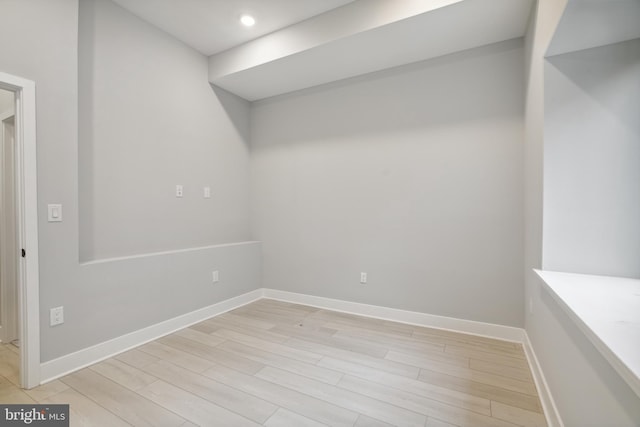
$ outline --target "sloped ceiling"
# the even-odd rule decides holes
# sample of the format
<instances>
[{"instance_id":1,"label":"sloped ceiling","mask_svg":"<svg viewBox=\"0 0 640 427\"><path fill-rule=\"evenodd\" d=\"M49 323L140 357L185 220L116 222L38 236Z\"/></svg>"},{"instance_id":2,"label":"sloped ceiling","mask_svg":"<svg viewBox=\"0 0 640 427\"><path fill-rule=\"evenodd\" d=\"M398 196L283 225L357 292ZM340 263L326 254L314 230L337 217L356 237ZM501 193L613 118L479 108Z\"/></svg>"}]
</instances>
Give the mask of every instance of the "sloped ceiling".
<instances>
[{"instance_id":1,"label":"sloped ceiling","mask_svg":"<svg viewBox=\"0 0 640 427\"><path fill-rule=\"evenodd\" d=\"M112 0L144 20L156 26L207 56L220 52L272 32L352 2L354 0ZM248 28L239 25L239 19L242 14L251 14L257 21L255 26Z\"/></svg>"}]
</instances>

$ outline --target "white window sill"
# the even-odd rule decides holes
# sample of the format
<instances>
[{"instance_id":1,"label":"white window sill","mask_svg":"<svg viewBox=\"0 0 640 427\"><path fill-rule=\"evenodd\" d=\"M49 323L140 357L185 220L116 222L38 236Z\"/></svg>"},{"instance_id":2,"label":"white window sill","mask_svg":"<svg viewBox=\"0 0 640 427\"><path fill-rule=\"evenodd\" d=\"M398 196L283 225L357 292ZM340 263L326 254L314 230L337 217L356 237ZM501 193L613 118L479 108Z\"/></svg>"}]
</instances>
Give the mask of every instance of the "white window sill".
<instances>
[{"instance_id":1,"label":"white window sill","mask_svg":"<svg viewBox=\"0 0 640 427\"><path fill-rule=\"evenodd\" d=\"M624 278L587 275L536 270L550 294L584 333L587 337L635 392L640 397L640 280Z\"/></svg>"}]
</instances>

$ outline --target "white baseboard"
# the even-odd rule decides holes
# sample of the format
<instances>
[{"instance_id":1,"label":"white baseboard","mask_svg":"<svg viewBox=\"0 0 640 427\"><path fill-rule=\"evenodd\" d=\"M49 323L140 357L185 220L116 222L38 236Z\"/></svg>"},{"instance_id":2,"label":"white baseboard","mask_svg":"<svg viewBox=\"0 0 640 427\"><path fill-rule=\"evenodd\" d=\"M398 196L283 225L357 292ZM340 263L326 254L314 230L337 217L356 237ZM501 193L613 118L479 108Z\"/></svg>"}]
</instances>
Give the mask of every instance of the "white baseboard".
<instances>
[{"instance_id":1,"label":"white baseboard","mask_svg":"<svg viewBox=\"0 0 640 427\"><path fill-rule=\"evenodd\" d=\"M116 355L123 352L199 322L242 306L262 298L263 289L255 290L162 322L75 352L41 364L40 375L42 385L65 375Z\"/></svg>"},{"instance_id":2,"label":"white baseboard","mask_svg":"<svg viewBox=\"0 0 640 427\"><path fill-rule=\"evenodd\" d=\"M263 297L283 301L307 305L330 310L376 318L409 324L458 332L520 343L524 343L524 330L520 328L453 318L423 313L352 302L271 289L263 289Z\"/></svg>"},{"instance_id":3,"label":"white baseboard","mask_svg":"<svg viewBox=\"0 0 640 427\"><path fill-rule=\"evenodd\" d=\"M133 332L41 364L41 385L73 372L181 329L263 298L273 299L331 310L414 325L441 329L515 342L522 343L530 365L549 427L564 427L528 337L524 329L409 311L302 294L270 289L258 289L250 292Z\"/></svg>"},{"instance_id":4,"label":"white baseboard","mask_svg":"<svg viewBox=\"0 0 640 427\"><path fill-rule=\"evenodd\" d=\"M549 427L564 427L564 425L558 411L544 375L526 331L524 331L524 348L527 359L533 375L536 386L546 419L547 423Z\"/></svg>"}]
</instances>

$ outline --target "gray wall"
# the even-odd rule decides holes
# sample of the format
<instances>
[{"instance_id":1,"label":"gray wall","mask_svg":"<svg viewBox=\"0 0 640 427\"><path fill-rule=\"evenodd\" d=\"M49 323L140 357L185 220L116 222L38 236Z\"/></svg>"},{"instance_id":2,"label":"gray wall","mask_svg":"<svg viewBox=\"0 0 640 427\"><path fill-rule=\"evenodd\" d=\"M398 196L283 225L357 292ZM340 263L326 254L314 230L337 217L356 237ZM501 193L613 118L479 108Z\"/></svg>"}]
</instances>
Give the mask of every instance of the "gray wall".
<instances>
[{"instance_id":1,"label":"gray wall","mask_svg":"<svg viewBox=\"0 0 640 427\"><path fill-rule=\"evenodd\" d=\"M35 81L37 94L38 204L39 210L40 272L41 360L45 361L260 287L260 245L255 243L207 248L199 250L92 264L79 264L79 237L78 192L85 184L78 177L78 0L3 0L0 5L0 70ZM169 86L183 84L179 81L162 81L155 92L146 91L144 100L139 99L134 90L121 94L119 108L135 104L142 110L157 111L157 105L175 101L180 93L186 109L192 103L207 107L205 111L194 111L195 135L177 141L185 152L193 151L204 156L230 152L240 153L247 149L245 141L240 135L246 134L247 112L244 104L223 94L212 92L206 84L206 58L198 62L190 48L177 45L152 27L140 25L137 32L130 27L133 18L123 13L112 17L120 19L130 47L121 52L129 58L129 73L136 76L141 85L154 75L140 75L140 67L147 71L139 57L146 48L167 49L167 55L185 61L185 65L172 67L172 71L191 78L201 72L206 100L202 100L191 84L185 84L183 92ZM192 165L193 174L180 167L171 178L171 186L176 177L183 178L185 186L220 177L216 174L204 176L201 163ZM163 221L168 233L179 234L172 228L189 229L183 214L172 211L181 224L158 217L155 212L148 212L147 222ZM61 223L46 223L46 203L63 203L65 220ZM65 306L65 324L51 328L48 324L49 309L60 305ZM134 161L147 174L154 158L140 155L139 148L131 148L137 155L125 160ZM238 191L239 183L211 182L213 194ZM135 144L149 147L155 143L154 134L138 133ZM215 129L222 129L221 138L213 138L211 129L197 127L204 122L201 115L208 116ZM236 157L225 168L246 168L247 160ZM221 282L215 287L210 282L213 269L220 270ZM180 245L195 244L194 232L185 230L192 240L181 240ZM157 187L145 188L149 193L165 191L161 181ZM221 233L215 238L211 235L207 243L218 243L223 238ZM112 171L116 181L121 170L131 171L122 166ZM119 112L110 109L95 117L103 117ZM120 128L120 136L134 129L125 126ZM139 174L130 176L133 187L137 185ZM219 148L208 148L203 140L208 134L210 146ZM171 187L165 200L173 202ZM132 218L136 213L120 205ZM133 85L135 81L125 79L124 83ZM138 247L127 251L148 250ZM155 224L146 226L159 230Z\"/></svg>"},{"instance_id":2,"label":"gray wall","mask_svg":"<svg viewBox=\"0 0 640 427\"><path fill-rule=\"evenodd\" d=\"M253 231L263 243L264 281L265 287L512 326L523 326L522 233L523 48L518 39L255 103L252 110L252 159ZM369 284L359 285L359 272L368 272Z\"/></svg>"},{"instance_id":3,"label":"gray wall","mask_svg":"<svg viewBox=\"0 0 640 427\"><path fill-rule=\"evenodd\" d=\"M543 173L545 74L545 51L567 1L539 0L526 40L527 62L525 129L525 270L527 307L531 301L533 311L526 310L526 330L549 385L562 419L566 427L633 426L640 425L640 401L635 393L623 381L593 346L542 288L540 283L532 268L542 268L542 258Z\"/></svg>"},{"instance_id":4,"label":"gray wall","mask_svg":"<svg viewBox=\"0 0 640 427\"><path fill-rule=\"evenodd\" d=\"M640 140L640 39L556 56L548 58L545 68L545 138L544 247L543 268L548 270L640 278Z\"/></svg>"},{"instance_id":5,"label":"gray wall","mask_svg":"<svg viewBox=\"0 0 640 427\"><path fill-rule=\"evenodd\" d=\"M248 150L249 103L230 94L214 91L207 82L208 63L206 57L131 14L109 0L84 0L80 2L79 65L80 258L87 260L245 240L249 239ZM184 198L175 198L175 184L184 185ZM211 186L212 197L206 200L202 194L205 186Z\"/></svg>"},{"instance_id":6,"label":"gray wall","mask_svg":"<svg viewBox=\"0 0 640 427\"><path fill-rule=\"evenodd\" d=\"M12 92L6 90L0 89L0 115L13 111L14 107L14 96Z\"/></svg>"}]
</instances>

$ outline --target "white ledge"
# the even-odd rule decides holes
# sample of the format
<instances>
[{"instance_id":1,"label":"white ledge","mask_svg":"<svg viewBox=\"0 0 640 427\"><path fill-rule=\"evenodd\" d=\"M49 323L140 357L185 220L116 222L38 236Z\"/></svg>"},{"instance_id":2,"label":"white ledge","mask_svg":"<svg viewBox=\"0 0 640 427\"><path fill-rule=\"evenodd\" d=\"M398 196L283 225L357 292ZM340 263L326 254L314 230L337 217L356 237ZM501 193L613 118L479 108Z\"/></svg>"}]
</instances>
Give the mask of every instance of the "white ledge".
<instances>
[{"instance_id":1,"label":"white ledge","mask_svg":"<svg viewBox=\"0 0 640 427\"><path fill-rule=\"evenodd\" d=\"M171 250L130 255L118 257L104 258L80 262L80 266L85 266L106 263L125 261L134 259L154 257L178 254L187 252L200 251L242 245L259 243L259 241L244 241L240 242L235 242L212 245Z\"/></svg>"},{"instance_id":2,"label":"white ledge","mask_svg":"<svg viewBox=\"0 0 640 427\"><path fill-rule=\"evenodd\" d=\"M631 388L640 397L640 280L627 278L599 276L536 270L551 295Z\"/></svg>"}]
</instances>

